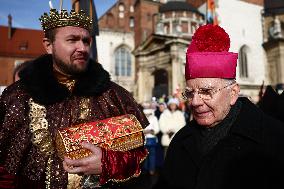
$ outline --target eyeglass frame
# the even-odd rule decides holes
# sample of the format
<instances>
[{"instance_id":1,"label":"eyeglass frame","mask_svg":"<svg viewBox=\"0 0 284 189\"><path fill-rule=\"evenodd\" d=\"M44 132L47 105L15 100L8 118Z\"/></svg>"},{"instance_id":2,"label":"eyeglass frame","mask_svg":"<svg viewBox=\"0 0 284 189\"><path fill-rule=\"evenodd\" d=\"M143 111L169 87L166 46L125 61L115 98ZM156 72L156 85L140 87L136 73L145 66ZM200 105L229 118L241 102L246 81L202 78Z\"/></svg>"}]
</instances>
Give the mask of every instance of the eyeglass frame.
<instances>
[{"instance_id":1,"label":"eyeglass frame","mask_svg":"<svg viewBox=\"0 0 284 189\"><path fill-rule=\"evenodd\" d=\"M212 100L213 99L213 95L226 88L235 84L236 84L236 81L235 80L231 82L223 87L215 89L214 88L210 89L212 88L199 88L191 91L192 92L192 97L189 97L185 94L186 90L190 90L186 87L186 88L184 92L182 92L182 98L185 100L192 101L194 97L194 95L197 91L197 93L200 99L202 99L204 101L208 100ZM201 96L200 91L202 91L203 90L207 90L211 92L208 92L210 97L209 99L203 99L205 98Z\"/></svg>"}]
</instances>

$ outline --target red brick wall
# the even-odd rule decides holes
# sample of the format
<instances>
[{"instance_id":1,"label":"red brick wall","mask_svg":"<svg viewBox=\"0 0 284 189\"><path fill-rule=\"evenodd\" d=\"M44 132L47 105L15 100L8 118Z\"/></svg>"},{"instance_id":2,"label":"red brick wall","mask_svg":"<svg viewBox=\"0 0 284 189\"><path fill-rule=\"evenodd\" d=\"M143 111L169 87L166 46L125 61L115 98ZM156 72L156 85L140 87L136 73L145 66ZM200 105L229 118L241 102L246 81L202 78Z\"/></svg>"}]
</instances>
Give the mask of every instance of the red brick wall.
<instances>
[{"instance_id":1,"label":"red brick wall","mask_svg":"<svg viewBox=\"0 0 284 189\"><path fill-rule=\"evenodd\" d=\"M186 1L196 7L198 7L207 2L206 0L188 0ZM240 0L243 1L250 3L259 5L263 6L264 2L264 0Z\"/></svg>"},{"instance_id":2,"label":"red brick wall","mask_svg":"<svg viewBox=\"0 0 284 189\"><path fill-rule=\"evenodd\" d=\"M22 62L23 62L29 59L26 59L20 58L4 57L0 57L0 86L7 86L13 83L13 74L15 66L15 61L18 60Z\"/></svg>"},{"instance_id":3,"label":"red brick wall","mask_svg":"<svg viewBox=\"0 0 284 189\"><path fill-rule=\"evenodd\" d=\"M186 1L195 7L199 8L197 7L199 7L207 1L205 0L188 0Z\"/></svg>"},{"instance_id":4,"label":"red brick wall","mask_svg":"<svg viewBox=\"0 0 284 189\"><path fill-rule=\"evenodd\" d=\"M254 4L263 6L264 4L264 0L242 0L242 1Z\"/></svg>"},{"instance_id":5,"label":"red brick wall","mask_svg":"<svg viewBox=\"0 0 284 189\"><path fill-rule=\"evenodd\" d=\"M156 23L155 24L156 17L155 15L157 14L159 9L160 3L152 2L144 0L141 0L136 4L135 9L135 15L134 13L135 19L135 26L134 30L135 34L135 46L137 46L150 35L154 32L155 27Z\"/></svg>"},{"instance_id":6,"label":"red brick wall","mask_svg":"<svg viewBox=\"0 0 284 189\"><path fill-rule=\"evenodd\" d=\"M134 6L135 0L119 0L115 5L108 10L105 14L100 17L99 22L99 28L102 29L110 29L116 31L128 32L133 31L133 28L130 27L130 17L134 17L134 13L129 11L131 6L135 7ZM119 5L122 4L124 5L124 17L122 18L119 17Z\"/></svg>"}]
</instances>

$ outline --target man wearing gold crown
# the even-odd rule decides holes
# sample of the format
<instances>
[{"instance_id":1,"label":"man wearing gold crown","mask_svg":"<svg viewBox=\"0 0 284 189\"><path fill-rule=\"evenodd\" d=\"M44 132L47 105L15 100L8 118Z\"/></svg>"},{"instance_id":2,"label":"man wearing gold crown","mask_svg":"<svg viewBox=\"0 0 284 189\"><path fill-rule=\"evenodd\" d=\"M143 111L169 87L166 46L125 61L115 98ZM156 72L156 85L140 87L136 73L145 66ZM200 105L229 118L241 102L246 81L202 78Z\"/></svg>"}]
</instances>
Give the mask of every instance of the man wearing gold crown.
<instances>
[{"instance_id":1,"label":"man wearing gold crown","mask_svg":"<svg viewBox=\"0 0 284 189\"><path fill-rule=\"evenodd\" d=\"M55 136L58 129L82 123L86 123L126 114L133 114L143 127L148 126L148 121L136 102L125 89L110 81L110 75L100 64L89 58L91 39L92 22L84 12L77 13L72 10L69 15L66 10L57 11L51 8L49 15L45 13L40 19L45 35L43 43L47 53L36 59L20 72L20 80L8 87L0 98L0 188L12 188L39 189L48 188L55 189L76 188L118 188L119 183L127 182L130 178L140 176L140 165L147 155L147 150L143 146L126 151L117 151L101 148L89 143L82 143L82 147L91 151L91 155L80 159L59 158L55 144Z\"/></svg>"},{"instance_id":2,"label":"man wearing gold crown","mask_svg":"<svg viewBox=\"0 0 284 189\"><path fill-rule=\"evenodd\" d=\"M230 38L223 28L219 26L209 25L204 25L197 29L187 50L185 72L185 76L187 88L183 94L185 98L190 104L193 116L193 120L176 134L169 147L165 162L164 167L155 189L237 189L252 188L259 189L284 188L284 183L282 178L284 167L284 124L266 115L246 98L238 97L240 89L239 85L235 82L236 75L237 53L228 52L230 45Z\"/></svg>"}]
</instances>

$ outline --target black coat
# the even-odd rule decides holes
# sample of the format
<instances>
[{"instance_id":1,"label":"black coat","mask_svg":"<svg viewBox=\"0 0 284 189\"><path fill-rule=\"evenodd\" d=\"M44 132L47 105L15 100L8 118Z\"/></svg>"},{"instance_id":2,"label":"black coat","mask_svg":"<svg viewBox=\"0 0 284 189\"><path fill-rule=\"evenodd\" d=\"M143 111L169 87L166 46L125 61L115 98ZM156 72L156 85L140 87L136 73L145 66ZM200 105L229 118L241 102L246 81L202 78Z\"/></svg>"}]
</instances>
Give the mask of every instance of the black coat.
<instances>
[{"instance_id":1,"label":"black coat","mask_svg":"<svg viewBox=\"0 0 284 189\"><path fill-rule=\"evenodd\" d=\"M206 155L202 158L197 148L197 137L196 133L197 131L194 120L187 126L180 130L173 139L169 147L164 169L161 174L155 189L161 189L231 189L235 188L242 189L246 188L255 189L265 188L269 189L278 188L284 188L284 127L283 123L276 120L266 115L252 103L248 100L244 98L240 98L242 105L241 109L227 136L219 141L215 147Z\"/></svg>"}]
</instances>

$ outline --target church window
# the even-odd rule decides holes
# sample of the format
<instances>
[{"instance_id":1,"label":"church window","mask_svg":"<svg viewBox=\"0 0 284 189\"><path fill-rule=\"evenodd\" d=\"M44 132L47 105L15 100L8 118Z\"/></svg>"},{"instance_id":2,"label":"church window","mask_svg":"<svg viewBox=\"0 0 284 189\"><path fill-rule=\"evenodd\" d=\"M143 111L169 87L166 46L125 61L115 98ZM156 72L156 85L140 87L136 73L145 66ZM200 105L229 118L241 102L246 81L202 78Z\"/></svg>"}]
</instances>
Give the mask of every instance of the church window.
<instances>
[{"instance_id":1,"label":"church window","mask_svg":"<svg viewBox=\"0 0 284 189\"><path fill-rule=\"evenodd\" d=\"M248 55L247 57L248 53L248 47L245 45L244 45L240 48L239 55L239 69L240 77L243 78L247 78L248 76Z\"/></svg>"},{"instance_id":2,"label":"church window","mask_svg":"<svg viewBox=\"0 0 284 189\"><path fill-rule=\"evenodd\" d=\"M182 21L181 26L182 33L188 33L188 22L186 21Z\"/></svg>"},{"instance_id":3,"label":"church window","mask_svg":"<svg viewBox=\"0 0 284 189\"><path fill-rule=\"evenodd\" d=\"M109 27L113 27L115 24L115 20L113 14L109 13L105 16L107 16L106 23Z\"/></svg>"},{"instance_id":4,"label":"church window","mask_svg":"<svg viewBox=\"0 0 284 189\"><path fill-rule=\"evenodd\" d=\"M129 24L129 25L132 29L134 26L134 17L130 17Z\"/></svg>"},{"instance_id":5,"label":"church window","mask_svg":"<svg viewBox=\"0 0 284 189\"><path fill-rule=\"evenodd\" d=\"M131 76L132 66L131 58L131 54L130 54L129 50L124 47L119 47L115 52L115 75L118 76Z\"/></svg>"},{"instance_id":6,"label":"church window","mask_svg":"<svg viewBox=\"0 0 284 189\"><path fill-rule=\"evenodd\" d=\"M134 6L132 4L130 7L130 12L133 13L134 11Z\"/></svg>"},{"instance_id":7,"label":"church window","mask_svg":"<svg viewBox=\"0 0 284 189\"><path fill-rule=\"evenodd\" d=\"M125 8L123 3L120 3L119 6L119 10L120 12L124 12Z\"/></svg>"},{"instance_id":8,"label":"church window","mask_svg":"<svg viewBox=\"0 0 284 189\"><path fill-rule=\"evenodd\" d=\"M124 18L124 15L125 7L123 3L120 3L118 7L119 11L119 12L118 15L119 13L119 18Z\"/></svg>"}]
</instances>

